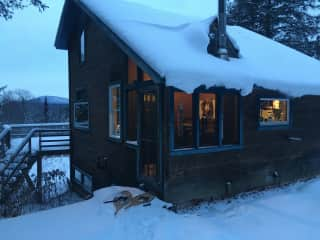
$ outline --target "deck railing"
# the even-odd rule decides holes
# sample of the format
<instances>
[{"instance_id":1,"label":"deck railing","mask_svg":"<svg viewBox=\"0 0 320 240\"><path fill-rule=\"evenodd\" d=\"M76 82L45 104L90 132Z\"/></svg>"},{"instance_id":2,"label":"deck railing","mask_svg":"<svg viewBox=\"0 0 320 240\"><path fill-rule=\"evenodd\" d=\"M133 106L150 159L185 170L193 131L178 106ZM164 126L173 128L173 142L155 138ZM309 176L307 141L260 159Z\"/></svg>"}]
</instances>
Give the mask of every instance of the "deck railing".
<instances>
[{"instance_id":1,"label":"deck railing","mask_svg":"<svg viewBox=\"0 0 320 240\"><path fill-rule=\"evenodd\" d=\"M11 130L11 137L14 138L21 138L27 135L31 130L35 128L40 129L69 129L69 123L67 122L64 122L60 123L42 123L22 124L10 124L6 126L10 126Z\"/></svg>"},{"instance_id":2,"label":"deck railing","mask_svg":"<svg viewBox=\"0 0 320 240\"><path fill-rule=\"evenodd\" d=\"M4 125L3 128L3 129L0 133L0 158L2 158L4 157L6 152L11 146L11 129L8 125Z\"/></svg>"},{"instance_id":3,"label":"deck railing","mask_svg":"<svg viewBox=\"0 0 320 240\"><path fill-rule=\"evenodd\" d=\"M10 183L14 177L16 177L18 173L26 169L30 169L33 164L36 161L41 163L41 156L51 154L64 154L69 153L70 147L70 129L43 129L35 128L30 131L22 140L16 148L12 151L8 155L4 162L5 166L0 168L1 185L0 192L0 199L1 201L1 196L5 196L2 189ZM39 138L39 148L35 149L33 145L37 143L31 140L37 137ZM41 173L39 179L37 185L41 186L41 181L42 173ZM33 156L37 156L35 160L33 160ZM42 166L40 171L42 172ZM39 169L36 170L39 172Z\"/></svg>"}]
</instances>

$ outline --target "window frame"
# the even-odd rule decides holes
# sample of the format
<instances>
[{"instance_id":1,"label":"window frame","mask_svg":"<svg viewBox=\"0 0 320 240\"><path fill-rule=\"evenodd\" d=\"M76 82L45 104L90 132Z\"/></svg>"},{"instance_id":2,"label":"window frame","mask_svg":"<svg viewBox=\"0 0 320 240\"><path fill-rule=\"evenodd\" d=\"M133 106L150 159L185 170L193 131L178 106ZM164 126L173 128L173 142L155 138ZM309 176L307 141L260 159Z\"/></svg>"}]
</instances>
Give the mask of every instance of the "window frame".
<instances>
[{"instance_id":1,"label":"window frame","mask_svg":"<svg viewBox=\"0 0 320 240\"><path fill-rule=\"evenodd\" d=\"M194 146L191 148L183 148L175 149L175 142L174 134L175 136L174 115L174 93L182 90L171 87L170 88L169 100L170 104L170 114L169 125L170 129L169 134L170 155L173 156L208 153L213 152L217 152L233 150L239 150L243 149L243 119L242 102L242 98L240 94L240 91L231 89L219 88L212 88L208 89L200 88L195 90L192 94L193 116L195 118L193 121L195 125L193 128L194 142ZM210 146L200 146L199 104L199 93L211 93L216 94L217 104L218 132L218 140L219 144ZM222 144L223 136L223 95L229 93L237 95L239 99L238 104L239 131L239 144L235 144L225 145Z\"/></svg>"},{"instance_id":2,"label":"window frame","mask_svg":"<svg viewBox=\"0 0 320 240\"><path fill-rule=\"evenodd\" d=\"M258 108L257 120L258 124L258 130L267 130L282 129L286 129L290 127L291 125L291 102L289 98L281 97L259 97L257 102ZM287 101L287 121L283 122L274 122L265 124L261 124L260 117L261 101L271 101L274 100Z\"/></svg>"},{"instance_id":3,"label":"window frame","mask_svg":"<svg viewBox=\"0 0 320 240\"><path fill-rule=\"evenodd\" d=\"M128 147L135 149L138 149L140 146L140 130L141 128L140 123L142 98L141 90L154 84L151 75L144 71L142 69L133 59L128 57L127 60L127 78L124 85L123 90L122 92L124 101L123 108L123 128L122 126L123 132L123 137L124 141ZM128 92L130 92L131 91L136 91L137 95L137 141L135 142L128 140L127 135L127 128L128 108L127 104L128 98ZM129 82L129 62L133 63L135 65L136 69L136 79L131 82ZM145 72L146 73L151 77L151 80L144 81L143 77Z\"/></svg>"},{"instance_id":4,"label":"window frame","mask_svg":"<svg viewBox=\"0 0 320 240\"><path fill-rule=\"evenodd\" d=\"M73 118L74 116L73 122L73 126L75 129L84 130L89 130L90 128L90 111L89 102L87 101L76 101L75 103L74 101L73 108L74 106L73 113L74 111ZM83 105L81 104L86 104L88 107L88 124L85 126L84 126L80 124L76 121L76 106L79 105Z\"/></svg>"},{"instance_id":5,"label":"window frame","mask_svg":"<svg viewBox=\"0 0 320 240\"><path fill-rule=\"evenodd\" d=\"M108 134L109 138L113 140L120 141L122 140L122 133L123 129L122 124L122 102L121 94L122 96L121 84L119 83L114 83L109 85L108 94L108 103L109 101L108 108L108 117L109 125L108 129L109 133ZM112 134L112 123L114 123L110 120L114 119L111 117L113 112L112 103L112 90L115 88L119 88L120 95L119 100L119 116L120 128L120 132L118 136Z\"/></svg>"}]
</instances>

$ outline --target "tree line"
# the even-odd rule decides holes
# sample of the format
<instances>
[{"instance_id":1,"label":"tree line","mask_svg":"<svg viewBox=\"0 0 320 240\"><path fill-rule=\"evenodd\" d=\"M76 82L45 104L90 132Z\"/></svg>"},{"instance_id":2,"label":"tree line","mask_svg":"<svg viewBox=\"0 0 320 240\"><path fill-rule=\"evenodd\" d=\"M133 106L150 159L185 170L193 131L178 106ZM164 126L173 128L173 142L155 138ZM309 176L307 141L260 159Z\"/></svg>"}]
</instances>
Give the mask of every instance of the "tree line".
<instances>
[{"instance_id":1,"label":"tree line","mask_svg":"<svg viewBox=\"0 0 320 240\"><path fill-rule=\"evenodd\" d=\"M320 59L320 0L235 0L229 3L229 7L228 24L241 26L261 34L302 52L310 56Z\"/></svg>"},{"instance_id":2,"label":"tree line","mask_svg":"<svg viewBox=\"0 0 320 240\"><path fill-rule=\"evenodd\" d=\"M34 101L34 96L28 91L23 89L7 90L7 86L2 86L4 87L0 87L0 124L21 123L35 123L58 122L67 122L69 119L69 108L68 104L62 104L48 103L47 98L42 102L40 101Z\"/></svg>"}]
</instances>

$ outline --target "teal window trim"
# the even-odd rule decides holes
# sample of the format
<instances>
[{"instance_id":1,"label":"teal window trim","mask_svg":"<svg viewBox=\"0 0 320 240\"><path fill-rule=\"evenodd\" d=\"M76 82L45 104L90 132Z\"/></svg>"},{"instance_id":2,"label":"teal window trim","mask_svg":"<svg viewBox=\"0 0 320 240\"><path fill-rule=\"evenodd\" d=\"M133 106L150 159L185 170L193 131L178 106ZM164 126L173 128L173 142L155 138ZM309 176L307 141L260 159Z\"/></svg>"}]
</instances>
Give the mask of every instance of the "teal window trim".
<instances>
[{"instance_id":1,"label":"teal window trim","mask_svg":"<svg viewBox=\"0 0 320 240\"><path fill-rule=\"evenodd\" d=\"M274 96L270 97L266 96L259 96L257 99L257 130L266 131L289 130L288 129L292 128L292 104L290 98L282 97L284 96L278 97ZM287 109L287 113L288 121L284 123L278 122L276 122L268 124L261 124L260 117L261 100L262 101L264 100L278 100L287 101L288 104Z\"/></svg>"}]
</instances>

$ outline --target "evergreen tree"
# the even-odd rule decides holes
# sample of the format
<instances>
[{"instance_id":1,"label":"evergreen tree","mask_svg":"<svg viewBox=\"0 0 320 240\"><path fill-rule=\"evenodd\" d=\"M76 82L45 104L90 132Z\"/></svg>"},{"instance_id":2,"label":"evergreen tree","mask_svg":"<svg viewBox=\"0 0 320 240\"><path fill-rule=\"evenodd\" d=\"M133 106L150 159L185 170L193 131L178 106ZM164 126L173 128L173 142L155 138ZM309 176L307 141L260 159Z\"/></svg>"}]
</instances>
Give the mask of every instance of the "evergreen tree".
<instances>
[{"instance_id":1,"label":"evergreen tree","mask_svg":"<svg viewBox=\"0 0 320 240\"><path fill-rule=\"evenodd\" d=\"M316 36L320 35L320 4L318 0L307 0L303 1L299 0L256 0L254 1L236 0L229 5L229 24L239 25L244 27L280 42L305 53L311 56L316 56L320 58ZM319 16L309 14L310 10L316 12L317 8L319 11Z\"/></svg>"},{"instance_id":2,"label":"evergreen tree","mask_svg":"<svg viewBox=\"0 0 320 240\"><path fill-rule=\"evenodd\" d=\"M45 96L44 103L44 122L47 123L49 118L48 113L48 103L47 96Z\"/></svg>"}]
</instances>

